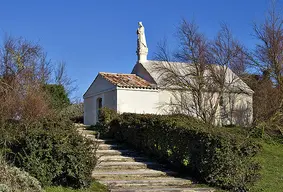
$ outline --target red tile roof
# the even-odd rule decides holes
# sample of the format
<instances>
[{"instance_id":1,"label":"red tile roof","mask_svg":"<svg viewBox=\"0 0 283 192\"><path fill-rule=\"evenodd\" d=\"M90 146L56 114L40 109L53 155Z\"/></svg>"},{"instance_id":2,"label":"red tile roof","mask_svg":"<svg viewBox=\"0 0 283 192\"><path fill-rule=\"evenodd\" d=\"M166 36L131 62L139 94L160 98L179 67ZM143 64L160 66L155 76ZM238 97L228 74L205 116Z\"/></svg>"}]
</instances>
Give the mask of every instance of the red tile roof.
<instances>
[{"instance_id":1,"label":"red tile roof","mask_svg":"<svg viewBox=\"0 0 283 192\"><path fill-rule=\"evenodd\" d=\"M99 72L100 75L111 83L119 87L134 88L153 89L157 88L156 87L145 80L134 74L123 74L113 73L109 73Z\"/></svg>"}]
</instances>

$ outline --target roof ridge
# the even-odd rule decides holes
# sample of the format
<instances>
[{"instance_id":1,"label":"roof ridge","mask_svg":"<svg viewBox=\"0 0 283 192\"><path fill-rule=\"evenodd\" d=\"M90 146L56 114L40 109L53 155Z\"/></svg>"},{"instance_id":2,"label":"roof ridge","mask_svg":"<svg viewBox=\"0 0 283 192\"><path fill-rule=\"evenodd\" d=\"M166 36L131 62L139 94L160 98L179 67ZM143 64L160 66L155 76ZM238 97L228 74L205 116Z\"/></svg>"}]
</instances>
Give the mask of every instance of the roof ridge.
<instances>
[{"instance_id":1,"label":"roof ridge","mask_svg":"<svg viewBox=\"0 0 283 192\"><path fill-rule=\"evenodd\" d=\"M119 73L105 72L99 72L99 74L105 74L118 75L132 75L136 76L136 74L126 73Z\"/></svg>"}]
</instances>

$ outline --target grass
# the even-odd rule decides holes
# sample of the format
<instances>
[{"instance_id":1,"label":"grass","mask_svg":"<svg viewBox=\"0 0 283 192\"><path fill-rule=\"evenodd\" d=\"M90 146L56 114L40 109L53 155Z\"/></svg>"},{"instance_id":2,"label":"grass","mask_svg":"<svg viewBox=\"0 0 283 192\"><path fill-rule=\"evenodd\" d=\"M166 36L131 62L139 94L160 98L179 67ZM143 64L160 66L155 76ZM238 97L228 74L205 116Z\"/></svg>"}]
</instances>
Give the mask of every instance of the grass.
<instances>
[{"instance_id":1,"label":"grass","mask_svg":"<svg viewBox=\"0 0 283 192\"><path fill-rule=\"evenodd\" d=\"M256 159L260 164L262 168L260 172L261 176L260 180L257 182L255 184L250 190L252 192L268 192L283 191L283 144L282 136L278 137L270 136L265 135L265 139L255 139L262 145L262 149L260 153L255 157ZM229 128L228 131L233 134L238 134L247 135L249 131L244 131L237 127L236 128L232 127L234 128Z\"/></svg>"},{"instance_id":2,"label":"grass","mask_svg":"<svg viewBox=\"0 0 283 192\"><path fill-rule=\"evenodd\" d=\"M251 188L251 192L269 192L282 191L283 189L283 145L279 143L275 142L271 142L261 141L261 144L263 148L261 152L256 158L259 162L262 167L261 174L261 179L256 183L254 187Z\"/></svg>"},{"instance_id":3,"label":"grass","mask_svg":"<svg viewBox=\"0 0 283 192\"><path fill-rule=\"evenodd\" d=\"M85 189L74 189L62 187L61 186L57 187L48 187L44 190L47 192L106 192L108 191L107 187L99 183L94 181L89 188Z\"/></svg>"}]
</instances>

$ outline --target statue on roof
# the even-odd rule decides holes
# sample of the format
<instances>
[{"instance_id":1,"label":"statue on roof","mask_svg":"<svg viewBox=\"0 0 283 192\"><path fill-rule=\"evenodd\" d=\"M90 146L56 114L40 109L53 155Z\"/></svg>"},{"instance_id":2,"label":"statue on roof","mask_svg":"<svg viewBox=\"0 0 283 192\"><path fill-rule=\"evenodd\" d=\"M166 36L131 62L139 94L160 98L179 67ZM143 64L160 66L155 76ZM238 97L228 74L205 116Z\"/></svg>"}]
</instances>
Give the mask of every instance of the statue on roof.
<instances>
[{"instance_id":1,"label":"statue on roof","mask_svg":"<svg viewBox=\"0 0 283 192\"><path fill-rule=\"evenodd\" d=\"M139 62L147 60L147 56L148 50L146 42L144 26L143 26L142 22L138 22L138 25L139 27L137 31L138 38L137 41L137 50L138 60Z\"/></svg>"},{"instance_id":2,"label":"statue on roof","mask_svg":"<svg viewBox=\"0 0 283 192\"><path fill-rule=\"evenodd\" d=\"M139 27L137 31L138 37L138 47L142 48L143 47L147 47L145 36L144 29L144 25L143 27L142 22L140 22L138 23Z\"/></svg>"}]
</instances>

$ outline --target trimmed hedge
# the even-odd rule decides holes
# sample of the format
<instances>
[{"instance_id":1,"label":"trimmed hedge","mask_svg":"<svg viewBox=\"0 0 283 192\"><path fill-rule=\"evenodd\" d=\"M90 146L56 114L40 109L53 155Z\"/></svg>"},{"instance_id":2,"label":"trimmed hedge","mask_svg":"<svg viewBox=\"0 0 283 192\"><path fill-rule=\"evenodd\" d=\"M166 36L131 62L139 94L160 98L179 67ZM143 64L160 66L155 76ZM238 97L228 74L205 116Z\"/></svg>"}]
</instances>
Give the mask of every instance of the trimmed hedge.
<instances>
[{"instance_id":1,"label":"trimmed hedge","mask_svg":"<svg viewBox=\"0 0 283 192\"><path fill-rule=\"evenodd\" d=\"M144 114L126 114L118 115L116 114L114 119L105 121L99 123L106 126L104 131L119 141L127 142L138 149L145 151L163 161L165 161L186 172L190 172L191 175L214 186L236 191L242 191L247 190L252 183L258 179L260 166L253 159L261 147L251 139L239 134L232 134L225 128L212 127L199 121L194 118L190 118L185 116L164 116Z\"/></svg>"}]
</instances>

